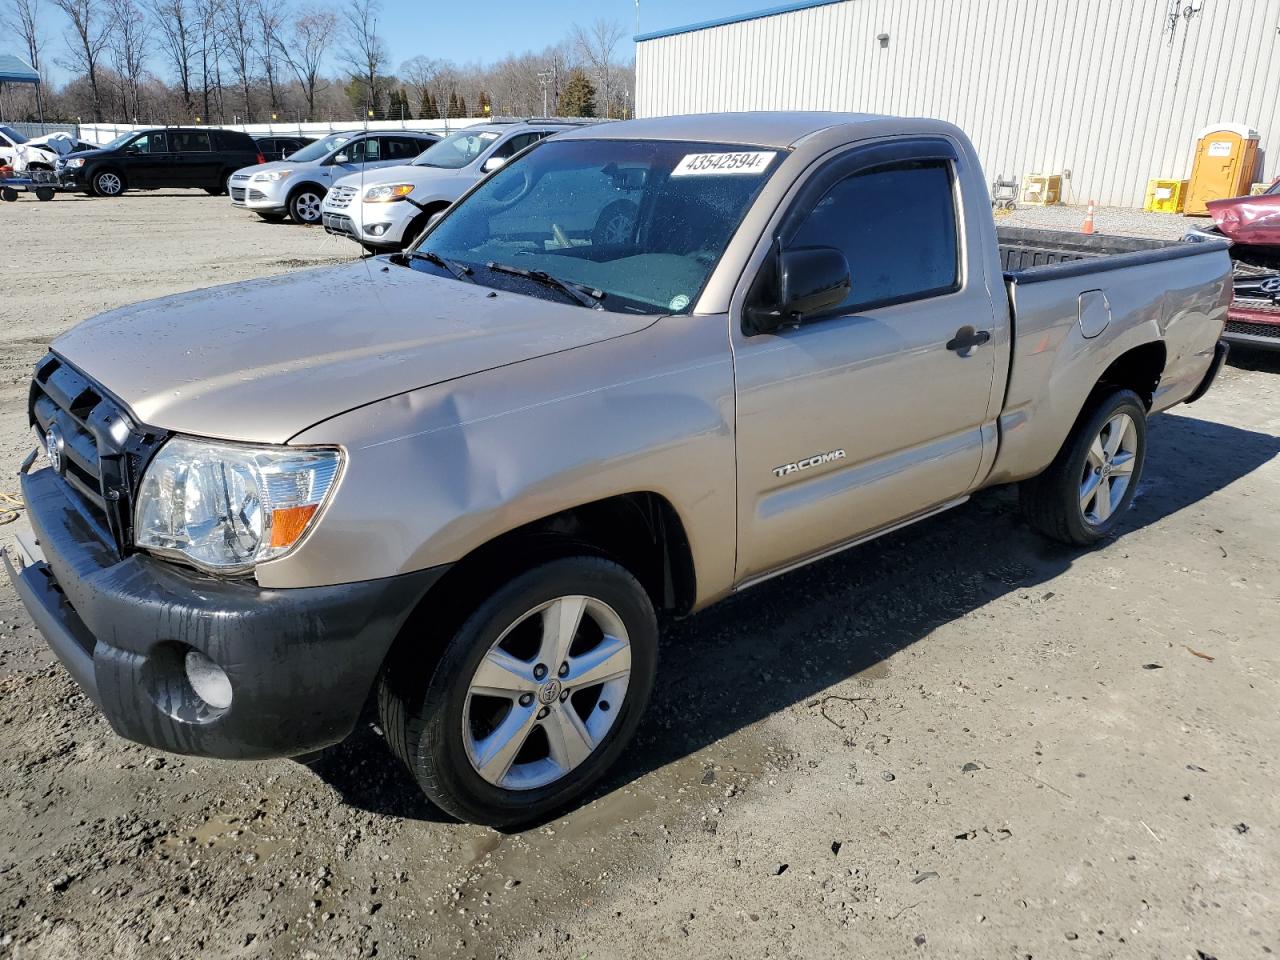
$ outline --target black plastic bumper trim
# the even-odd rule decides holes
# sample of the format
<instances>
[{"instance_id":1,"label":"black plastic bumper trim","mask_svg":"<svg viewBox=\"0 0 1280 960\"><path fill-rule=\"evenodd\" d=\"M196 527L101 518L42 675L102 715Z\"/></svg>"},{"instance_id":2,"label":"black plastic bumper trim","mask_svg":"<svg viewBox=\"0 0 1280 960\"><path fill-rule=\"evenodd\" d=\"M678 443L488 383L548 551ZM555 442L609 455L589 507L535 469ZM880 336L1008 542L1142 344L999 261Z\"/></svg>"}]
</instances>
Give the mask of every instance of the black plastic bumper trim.
<instances>
[{"instance_id":1,"label":"black plastic bumper trim","mask_svg":"<svg viewBox=\"0 0 1280 960\"><path fill-rule=\"evenodd\" d=\"M115 731L126 738L175 753L234 759L300 755L341 741L355 728L389 649L410 614L448 567L442 566L388 578L331 586L285 589L262 588L252 581L212 578L145 555L118 556L85 521L70 500L66 484L48 467L21 477L28 518L42 556L20 568L5 554L9 575L38 628L79 685L100 708ZM230 679L234 697L229 708L215 711L197 697L184 677L183 662L189 649L198 650L219 665Z\"/></svg>"}]
</instances>

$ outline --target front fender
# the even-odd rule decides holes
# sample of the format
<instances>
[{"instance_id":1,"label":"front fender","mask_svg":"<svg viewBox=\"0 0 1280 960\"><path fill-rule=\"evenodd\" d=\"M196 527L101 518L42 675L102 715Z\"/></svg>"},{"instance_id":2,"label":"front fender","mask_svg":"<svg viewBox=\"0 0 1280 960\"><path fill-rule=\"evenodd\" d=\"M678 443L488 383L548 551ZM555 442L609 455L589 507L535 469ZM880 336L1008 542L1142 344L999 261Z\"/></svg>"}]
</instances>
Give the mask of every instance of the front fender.
<instances>
[{"instance_id":1,"label":"front fender","mask_svg":"<svg viewBox=\"0 0 1280 960\"><path fill-rule=\"evenodd\" d=\"M338 488L310 535L292 555L258 567L259 582L271 586L308 586L384 577L454 562L502 534L573 507L626 493L651 492L664 496L681 516L697 571L699 606L731 589L736 545L732 370L725 316L666 317L641 331L388 398L311 427L291 441L300 444L342 444L349 458Z\"/></svg>"}]
</instances>

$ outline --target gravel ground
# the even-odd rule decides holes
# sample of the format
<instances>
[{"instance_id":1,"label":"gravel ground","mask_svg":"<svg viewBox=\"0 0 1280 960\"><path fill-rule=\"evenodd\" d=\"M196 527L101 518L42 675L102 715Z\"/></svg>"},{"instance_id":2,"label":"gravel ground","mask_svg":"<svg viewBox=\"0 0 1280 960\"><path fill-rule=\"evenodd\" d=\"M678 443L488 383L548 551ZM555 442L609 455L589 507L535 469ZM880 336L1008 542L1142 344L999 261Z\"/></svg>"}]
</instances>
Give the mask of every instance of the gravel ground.
<instances>
[{"instance_id":1,"label":"gravel ground","mask_svg":"<svg viewBox=\"0 0 1280 960\"><path fill-rule=\"evenodd\" d=\"M1129 208L1101 207L1095 211L1095 229L1097 233L1163 239L1180 239L1190 230L1213 226L1209 217L1190 217L1172 214L1149 213ZM1020 206L1014 211L996 211L998 222L1012 226L1033 227L1073 231L1079 231L1086 215L1086 207L1082 205L1058 205L1047 207Z\"/></svg>"},{"instance_id":2,"label":"gravel ground","mask_svg":"<svg viewBox=\"0 0 1280 960\"><path fill-rule=\"evenodd\" d=\"M988 492L960 509L746 593L664 631L658 689L642 735L610 780L582 807L545 825L510 834L448 822L423 802L369 727L310 768L292 762L220 763L164 755L120 741L47 652L7 583L0 585L0 957L27 958L634 957L982 957L1233 958L1265 956L1280 948L1280 711L1280 577L1274 548L1280 531L1280 363L1265 356L1241 356L1206 399L1152 423L1149 468L1116 539L1088 553L1046 544L1020 524L1009 491ZM175 193L6 205L5 224L30 243L4 250L0 298L6 310L0 366L0 459L14 465L29 448L23 409L27 373L53 335L99 310L151 296L352 257L354 246L299 227L266 224L203 195ZM1018 211L1018 222L1052 225L1069 210ZM1125 214L1140 231L1153 233L1178 219Z\"/></svg>"}]
</instances>

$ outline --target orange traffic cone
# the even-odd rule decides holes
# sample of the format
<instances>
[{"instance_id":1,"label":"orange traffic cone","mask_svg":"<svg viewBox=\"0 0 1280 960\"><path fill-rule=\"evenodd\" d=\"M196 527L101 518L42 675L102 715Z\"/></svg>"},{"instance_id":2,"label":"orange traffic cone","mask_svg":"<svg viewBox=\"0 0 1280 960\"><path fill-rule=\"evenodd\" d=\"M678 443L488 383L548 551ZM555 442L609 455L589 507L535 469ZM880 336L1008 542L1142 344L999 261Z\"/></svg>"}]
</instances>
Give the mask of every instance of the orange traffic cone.
<instances>
[{"instance_id":1,"label":"orange traffic cone","mask_svg":"<svg viewBox=\"0 0 1280 960\"><path fill-rule=\"evenodd\" d=\"M1083 234L1090 235L1095 232L1095 224L1096 202L1091 199L1088 205L1086 215L1083 222L1082 229Z\"/></svg>"}]
</instances>

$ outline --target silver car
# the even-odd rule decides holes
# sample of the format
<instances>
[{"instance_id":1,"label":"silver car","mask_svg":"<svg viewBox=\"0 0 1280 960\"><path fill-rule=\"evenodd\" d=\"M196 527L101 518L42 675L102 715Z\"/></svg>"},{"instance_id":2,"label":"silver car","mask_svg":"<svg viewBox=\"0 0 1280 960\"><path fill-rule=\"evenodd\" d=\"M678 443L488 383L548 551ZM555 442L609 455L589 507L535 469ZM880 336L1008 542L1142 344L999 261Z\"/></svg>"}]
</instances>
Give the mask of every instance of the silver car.
<instances>
[{"instance_id":1,"label":"silver car","mask_svg":"<svg viewBox=\"0 0 1280 960\"><path fill-rule=\"evenodd\" d=\"M433 145L410 164L371 173L364 170L335 182L322 207L323 224L328 232L346 236L371 249L400 250L422 233L432 215L445 209L490 171L498 168L526 147L556 133L582 125L571 121L519 121L487 123L462 129Z\"/></svg>"},{"instance_id":2,"label":"silver car","mask_svg":"<svg viewBox=\"0 0 1280 960\"><path fill-rule=\"evenodd\" d=\"M285 159L241 169L230 177L229 192L232 205L252 210L265 220L278 221L289 215L296 224L314 224L320 222L322 202L333 182L357 171L404 164L442 138L434 134L417 131L377 132L350 131L334 133L299 150Z\"/></svg>"}]
</instances>

